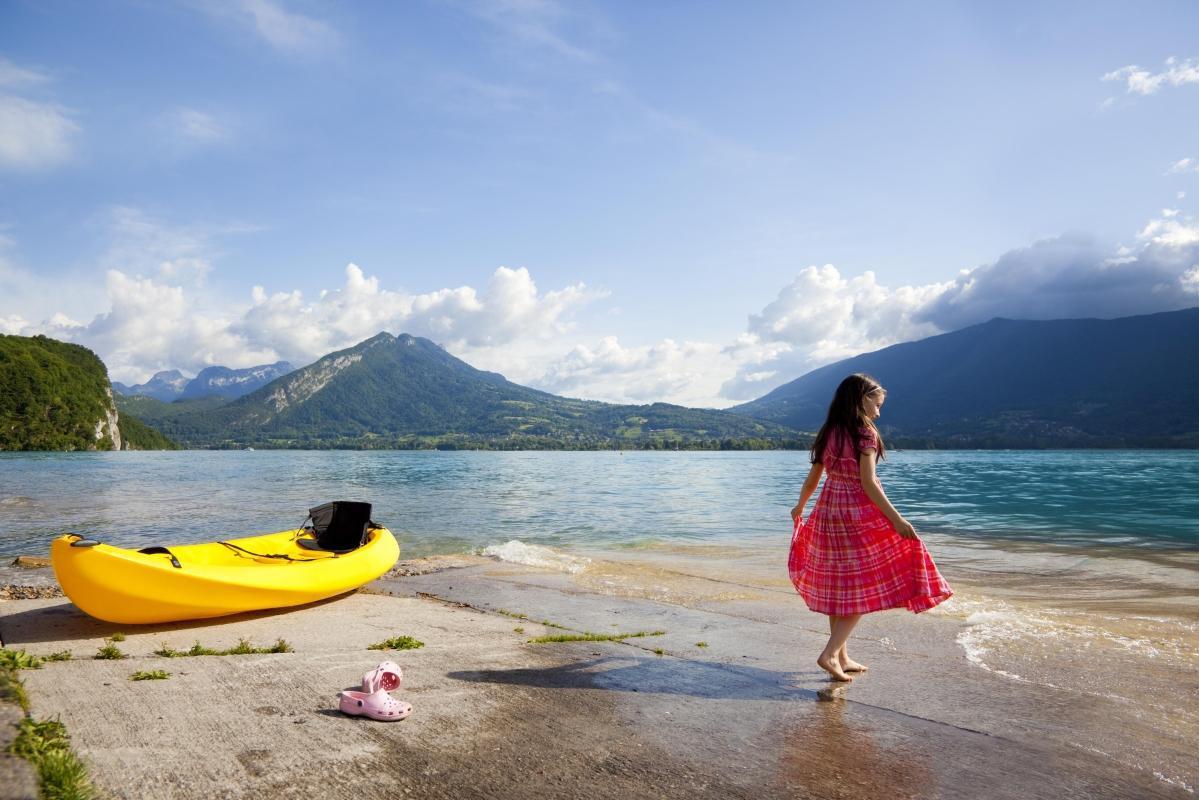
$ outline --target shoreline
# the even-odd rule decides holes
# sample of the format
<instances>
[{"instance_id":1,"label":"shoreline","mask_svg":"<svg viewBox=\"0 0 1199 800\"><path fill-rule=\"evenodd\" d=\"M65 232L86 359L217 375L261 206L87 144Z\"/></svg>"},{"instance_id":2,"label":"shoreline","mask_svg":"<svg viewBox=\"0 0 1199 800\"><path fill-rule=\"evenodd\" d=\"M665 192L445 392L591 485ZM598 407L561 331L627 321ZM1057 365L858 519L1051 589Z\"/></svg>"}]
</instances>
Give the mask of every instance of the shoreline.
<instances>
[{"instance_id":1,"label":"shoreline","mask_svg":"<svg viewBox=\"0 0 1199 800\"><path fill-rule=\"evenodd\" d=\"M873 669L851 685L832 685L811 663L826 634L823 617L808 612L785 585L674 570L659 561L634 563L550 550L566 560L538 567L475 556L411 560L358 594L303 609L141 630L126 626L131 663L91 661L86 655L117 627L86 618L62 599L0 601L0 633L6 645L42 654L75 647L75 660L23 673L38 716L61 715L100 785L110 791L136 771L151 797L289 796L282 788L236 764L240 752L262 750L268 763L309 774L273 744L251 747L246 734L234 734L241 751L221 750L227 764L202 781L171 784L151 766L136 766L116 750L147 735L120 721L119 707L150 697L184 705L199 716L201 729L228 735L249 708L277 707L283 745L317 725L336 752L369 753L369 764L385 771L392 791L408 788L430 797L467 797L466 782L449 787L402 770L413 758L443 776L439 752L498 797L571 797L570 781L594 782L599 796L711 797L820 797L836 793L836 773L862 791L905 796L1072 797L1089 784L1088 797L1189 797L1199 771L1189 747L1193 734L1144 718L1155 708L1007 675L1001 664L978 666L959 640L986 622L966 623L978 610L938 613L883 612L866 618L850 645ZM333 694L378 659L344 637L360 639L410 632L428 643L427 648L393 655L406 671L404 698L416 706L413 719L392 725L350 720L334 713L311 674L339 674ZM239 656L236 670L228 659L183 659L185 672L153 686L129 683L122 672L166 663L149 652L163 641L184 648L197 639L225 647L242 634L257 641L283 635L296 646L296 655ZM654 639L550 645L528 645L530 635L556 631L529 620L547 620L571 630L666 630ZM1017 778L994 771L1008 758L1039 758L1053 769ZM167 747L184 735L173 710L158 720L141 720ZM259 674L257 663L282 669L302 693ZM1173 675L1171 686L1180 701L1195 682L1194 672ZM499 775L517 764L533 783L516 788ZM494 744L515 724L528 747ZM828 744L827 735L856 743L854 759ZM80 709L77 685L105 685ZM226 699L203 693L201 680L217 681ZM513 761L503 763L478 749L486 742ZM361 791L350 765L336 779ZM437 750L414 752L412 738ZM592 559L573 573L571 558Z\"/></svg>"},{"instance_id":2,"label":"shoreline","mask_svg":"<svg viewBox=\"0 0 1199 800\"><path fill-rule=\"evenodd\" d=\"M174 448L123 448L119 450L84 449L78 450L0 450L0 454L27 455L48 455L114 453L176 453L258 451L326 452L331 451L370 452L494 452L498 453L527 452L545 453L558 452L576 453L583 452L719 452L736 453L810 450L811 443L794 440L765 440L763 445L754 440L736 439L728 446L679 441L680 447L674 447L674 440L618 442L587 447L572 446L532 447L518 445L498 446L496 442L447 446L367 447L331 444L327 446L295 445L277 445L251 441L223 446L181 446ZM908 446L893 444L891 439L886 439L888 452L1001 452L1024 453L1097 452L1164 452L1199 451L1199 446L1188 443L1171 444L1159 442L1142 446L1123 443L1065 446L1034 446L1030 440L1008 445L982 446L973 441L954 447L951 442L930 446ZM815 435L799 433L811 438Z\"/></svg>"}]
</instances>

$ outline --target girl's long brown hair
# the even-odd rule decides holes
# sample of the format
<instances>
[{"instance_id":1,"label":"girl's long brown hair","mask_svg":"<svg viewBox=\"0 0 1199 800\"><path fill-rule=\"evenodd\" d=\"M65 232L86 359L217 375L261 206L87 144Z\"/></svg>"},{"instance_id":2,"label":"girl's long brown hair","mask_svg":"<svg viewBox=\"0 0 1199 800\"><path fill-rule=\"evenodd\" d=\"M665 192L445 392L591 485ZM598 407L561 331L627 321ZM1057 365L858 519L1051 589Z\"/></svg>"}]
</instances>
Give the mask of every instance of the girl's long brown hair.
<instances>
[{"instance_id":1,"label":"girl's long brown hair","mask_svg":"<svg viewBox=\"0 0 1199 800\"><path fill-rule=\"evenodd\" d=\"M855 373L845 378L839 385L830 404L826 420L818 432L811 449L811 463L822 463L823 453L833 435L839 433L848 438L854 449L855 457L860 457L859 430L865 426L876 434L878 458L884 458L885 449L882 438L872 420L865 417L862 410L865 397L872 392L881 388L881 384L873 377L862 373Z\"/></svg>"}]
</instances>

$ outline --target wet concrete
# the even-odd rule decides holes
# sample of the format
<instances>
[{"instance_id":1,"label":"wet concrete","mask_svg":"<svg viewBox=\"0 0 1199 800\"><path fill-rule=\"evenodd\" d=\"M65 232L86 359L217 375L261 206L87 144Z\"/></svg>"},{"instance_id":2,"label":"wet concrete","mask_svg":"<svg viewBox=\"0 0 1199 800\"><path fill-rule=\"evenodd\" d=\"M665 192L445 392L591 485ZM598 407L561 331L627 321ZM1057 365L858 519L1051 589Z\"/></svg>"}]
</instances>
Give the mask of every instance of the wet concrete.
<instances>
[{"instance_id":1,"label":"wet concrete","mask_svg":"<svg viewBox=\"0 0 1199 800\"><path fill-rule=\"evenodd\" d=\"M1062 798L1189 797L1186 791L1073 742L1104 723L1084 707L1056 705L1035 686L1022 687L969 665L954 644L955 622L890 612L868 618L852 646L872 670L849 686L833 686L812 662L824 639L823 618L767 600L744 599L691 606L586 591L570 575L460 558L451 569L408 568L408 575L380 580L363 593L293 611L147 629L124 628L126 662L89 659L116 627L90 619L62 600L16 600L0 603L0 633L6 646L43 654L70 648L76 659L23 673L36 716L61 716L100 787L115 797L544 798L806 798L881 797ZM333 710L333 697L383 656L365 645L400 633L426 641L425 648L391 654L405 669L405 686L396 694L414 705L413 717L394 724L347 718ZM183 650L196 640L223 648L244 637L263 645L285 637L296 653L164 660L151 654L162 642ZM563 630L539 624L544 620L572 631L623 632L666 630L666 635L614 642L530 644L528 638ZM169 669L167 681L129 682L136 669Z\"/></svg>"}]
</instances>

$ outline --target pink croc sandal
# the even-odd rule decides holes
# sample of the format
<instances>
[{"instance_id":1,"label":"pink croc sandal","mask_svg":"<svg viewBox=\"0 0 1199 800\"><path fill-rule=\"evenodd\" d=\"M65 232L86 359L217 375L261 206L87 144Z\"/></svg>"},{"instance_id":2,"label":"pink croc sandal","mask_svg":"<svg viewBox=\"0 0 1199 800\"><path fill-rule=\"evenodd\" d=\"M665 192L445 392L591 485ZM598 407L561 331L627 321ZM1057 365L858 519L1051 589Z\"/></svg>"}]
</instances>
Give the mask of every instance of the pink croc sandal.
<instances>
[{"instance_id":1,"label":"pink croc sandal","mask_svg":"<svg viewBox=\"0 0 1199 800\"><path fill-rule=\"evenodd\" d=\"M354 716L366 716L372 719L382 721L397 721L406 718L412 711L411 705L393 698L384 689L370 693L344 689L339 695L339 708L343 713Z\"/></svg>"},{"instance_id":2,"label":"pink croc sandal","mask_svg":"<svg viewBox=\"0 0 1199 800\"><path fill-rule=\"evenodd\" d=\"M402 682L402 669L392 661L384 661L375 668L364 675L362 681L362 689L368 693L373 693L379 690L388 691L393 691L399 688Z\"/></svg>"}]
</instances>

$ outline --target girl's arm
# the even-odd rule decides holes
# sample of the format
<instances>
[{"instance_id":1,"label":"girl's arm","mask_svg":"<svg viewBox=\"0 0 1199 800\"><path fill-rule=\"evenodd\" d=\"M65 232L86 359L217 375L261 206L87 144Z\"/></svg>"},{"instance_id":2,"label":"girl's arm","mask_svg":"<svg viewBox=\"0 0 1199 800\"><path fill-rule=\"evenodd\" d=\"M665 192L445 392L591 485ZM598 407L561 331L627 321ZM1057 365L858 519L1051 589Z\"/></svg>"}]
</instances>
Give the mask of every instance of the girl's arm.
<instances>
[{"instance_id":1,"label":"girl's arm","mask_svg":"<svg viewBox=\"0 0 1199 800\"><path fill-rule=\"evenodd\" d=\"M873 450L864 450L859 457L860 478L863 489L868 497L890 521L898 534L904 538L914 539L918 538L913 526L897 511L886 496L877 477L875 468L877 451Z\"/></svg>"},{"instance_id":2,"label":"girl's arm","mask_svg":"<svg viewBox=\"0 0 1199 800\"><path fill-rule=\"evenodd\" d=\"M798 503L791 511L791 515L794 521L799 521L802 517L803 511L808 501L818 486L823 470L823 465L820 463L813 463L809 473L803 484L800 497Z\"/></svg>"}]
</instances>

